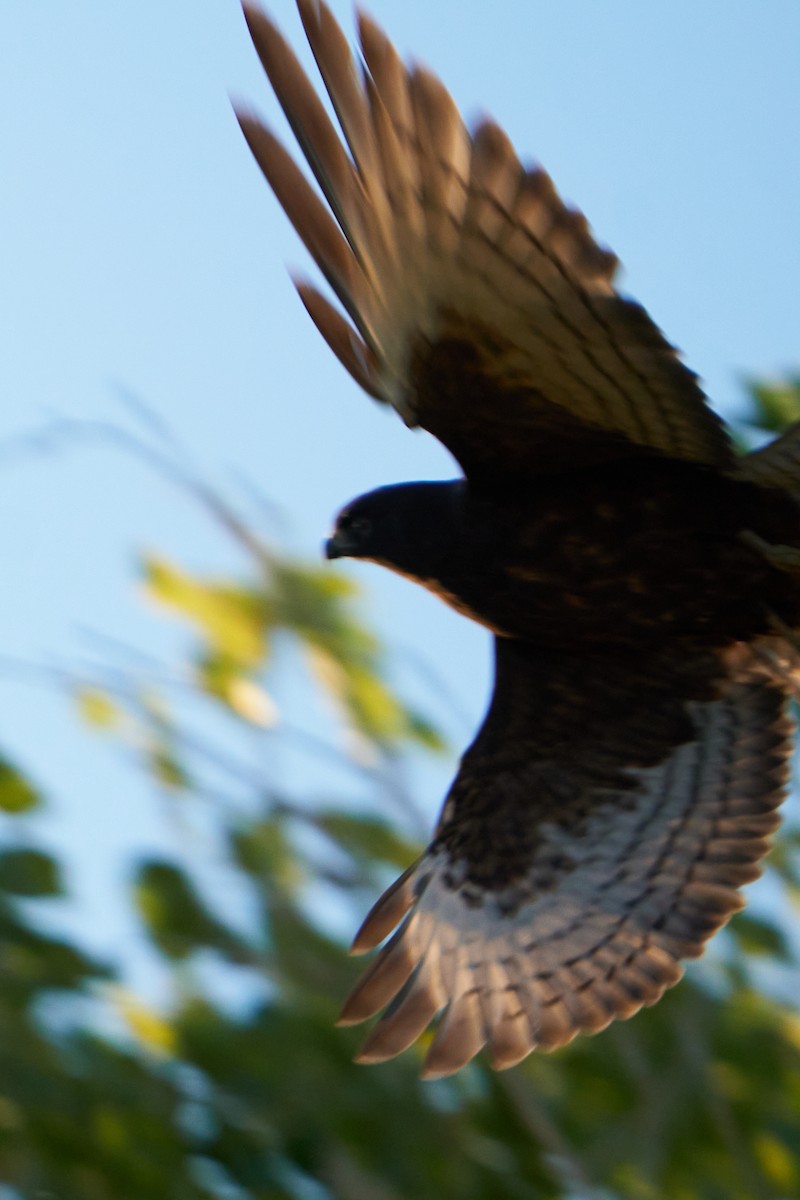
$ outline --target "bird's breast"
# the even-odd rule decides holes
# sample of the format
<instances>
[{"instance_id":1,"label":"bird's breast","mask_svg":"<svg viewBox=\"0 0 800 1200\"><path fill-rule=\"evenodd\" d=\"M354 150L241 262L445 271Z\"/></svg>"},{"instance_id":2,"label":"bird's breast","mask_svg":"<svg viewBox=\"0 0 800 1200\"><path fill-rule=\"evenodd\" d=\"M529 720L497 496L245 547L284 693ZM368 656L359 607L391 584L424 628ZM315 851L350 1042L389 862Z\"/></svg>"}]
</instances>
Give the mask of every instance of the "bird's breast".
<instances>
[{"instance_id":1,"label":"bird's breast","mask_svg":"<svg viewBox=\"0 0 800 1200\"><path fill-rule=\"evenodd\" d=\"M800 525L796 509L779 496L708 473L657 468L598 473L580 480L553 480L522 496L479 497L465 508L462 536L447 550L441 571L421 581L454 608L498 633L569 650L588 644L629 649L686 635L715 645L756 636L765 630L768 610L783 612L790 624L797 624L796 581L776 570L741 537L744 529L755 528L767 541L800 544Z\"/></svg>"}]
</instances>

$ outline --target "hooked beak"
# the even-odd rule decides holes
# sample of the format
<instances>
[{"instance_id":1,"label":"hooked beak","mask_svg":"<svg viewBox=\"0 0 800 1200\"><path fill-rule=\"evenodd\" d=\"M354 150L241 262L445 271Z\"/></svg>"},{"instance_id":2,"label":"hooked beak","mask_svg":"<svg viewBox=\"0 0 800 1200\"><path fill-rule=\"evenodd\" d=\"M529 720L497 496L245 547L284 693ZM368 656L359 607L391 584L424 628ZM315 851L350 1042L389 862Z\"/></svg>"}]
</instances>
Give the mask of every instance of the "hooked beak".
<instances>
[{"instance_id":1,"label":"hooked beak","mask_svg":"<svg viewBox=\"0 0 800 1200\"><path fill-rule=\"evenodd\" d=\"M325 540L323 544L324 555L326 559L331 560L344 556L346 552L341 546L334 535Z\"/></svg>"}]
</instances>

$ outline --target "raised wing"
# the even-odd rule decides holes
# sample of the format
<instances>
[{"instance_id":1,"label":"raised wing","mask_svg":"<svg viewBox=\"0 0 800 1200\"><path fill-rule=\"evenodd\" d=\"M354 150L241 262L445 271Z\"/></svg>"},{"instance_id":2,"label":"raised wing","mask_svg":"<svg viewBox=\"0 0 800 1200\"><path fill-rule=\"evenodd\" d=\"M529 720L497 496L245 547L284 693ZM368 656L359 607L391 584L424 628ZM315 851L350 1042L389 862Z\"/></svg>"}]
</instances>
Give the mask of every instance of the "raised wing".
<instances>
[{"instance_id":1,"label":"raised wing","mask_svg":"<svg viewBox=\"0 0 800 1200\"><path fill-rule=\"evenodd\" d=\"M392 404L410 425L421 425L441 439L473 480L548 470L650 450L702 463L727 464L731 454L727 436L691 374L640 306L617 295L613 282L617 259L593 240L583 215L564 206L545 172L523 168L502 129L488 120L469 133L444 85L423 67L406 68L380 29L364 15L359 22L363 64L356 64L330 11L318 0L297 0L301 17L343 134L343 141L289 46L262 12L245 4L247 21L261 60L324 197L324 203L274 135L251 115L239 114L242 128L259 165L347 314L348 319L309 283L297 283L300 294L322 335L359 384L375 398Z\"/></svg>"},{"instance_id":2,"label":"raised wing","mask_svg":"<svg viewBox=\"0 0 800 1200\"><path fill-rule=\"evenodd\" d=\"M500 638L493 700L483 727L462 761L433 842L422 858L378 901L356 938L354 952L370 950L403 923L353 991L342 1012L343 1024L359 1022L389 1006L368 1037L360 1056L362 1062L389 1059L409 1046L441 1010L441 1020L425 1061L426 1076L452 1074L488 1044L494 1067L510 1067L536 1047L555 1048L582 1031L595 1032L653 1002L681 976L680 959L700 955L704 941L743 904L737 888L756 877L784 794L791 732L783 689L750 649L738 645L720 659L699 656L690 664L675 661L625 662L618 655L602 662L568 659Z\"/></svg>"}]
</instances>

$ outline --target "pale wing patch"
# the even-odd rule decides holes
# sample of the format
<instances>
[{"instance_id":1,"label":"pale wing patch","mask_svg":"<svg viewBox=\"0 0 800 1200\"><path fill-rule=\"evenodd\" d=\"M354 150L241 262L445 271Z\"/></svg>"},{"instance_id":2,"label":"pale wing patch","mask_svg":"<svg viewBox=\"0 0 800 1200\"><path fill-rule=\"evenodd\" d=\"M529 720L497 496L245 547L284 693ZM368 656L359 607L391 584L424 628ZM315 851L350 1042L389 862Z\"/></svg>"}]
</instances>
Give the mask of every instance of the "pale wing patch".
<instances>
[{"instance_id":1,"label":"pale wing patch","mask_svg":"<svg viewBox=\"0 0 800 1200\"><path fill-rule=\"evenodd\" d=\"M681 975L680 959L700 955L705 940L743 904L737 889L757 876L784 790L790 729L779 688L751 681L728 685L722 699L689 705L697 737L675 749L661 766L637 770L635 790L597 796L589 818L574 830L543 819L538 849L526 874L490 891L470 883L463 866L435 844L372 910L355 941L356 953L373 947L402 919L403 924L353 991L342 1012L342 1023L360 1022L389 1006L370 1034L359 1056L364 1062L388 1059L410 1046L438 1013L442 1015L423 1070L430 1078L455 1072L487 1044L494 1067L509 1067L536 1048L551 1049L654 1003ZM541 864L552 862L555 853L565 865L547 891L536 888Z\"/></svg>"}]
</instances>

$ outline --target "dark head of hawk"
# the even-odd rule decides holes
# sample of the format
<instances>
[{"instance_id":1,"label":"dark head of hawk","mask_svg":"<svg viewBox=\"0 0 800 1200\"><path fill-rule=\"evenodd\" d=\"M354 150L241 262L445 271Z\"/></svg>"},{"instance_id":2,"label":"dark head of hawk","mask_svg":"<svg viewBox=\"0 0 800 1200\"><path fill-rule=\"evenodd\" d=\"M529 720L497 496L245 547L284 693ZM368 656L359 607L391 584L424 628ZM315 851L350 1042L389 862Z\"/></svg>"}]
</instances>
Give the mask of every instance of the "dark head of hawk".
<instances>
[{"instance_id":1,"label":"dark head of hawk","mask_svg":"<svg viewBox=\"0 0 800 1200\"><path fill-rule=\"evenodd\" d=\"M489 630L495 641L495 683L486 718L460 764L429 848L372 908L354 942L358 954L389 938L343 1007L342 1023L358 1023L384 1010L359 1055L376 1062L401 1053L438 1017L423 1071L430 1078L454 1072L486 1046L494 1067L510 1067L538 1047L550 1049L655 1002L742 902L739 887L757 876L786 786L791 727L787 711L800 609L800 433L792 431L757 453L739 458L695 379L641 307L615 290L616 258L594 241L583 215L564 205L544 170L522 165L503 131L490 120L468 129L440 80L421 67L407 67L372 19L359 17L360 55L356 61L330 11L320 0L298 0L300 15L339 125L337 129L286 41L261 10L245 5L254 44L319 189L315 189L272 133L251 114L239 114L244 134L262 171L338 300L335 306L310 283L298 283L301 299L332 350L366 393L441 439L462 470L457 480L386 487L347 504L327 545L327 555L369 558L416 580Z\"/></svg>"}]
</instances>

